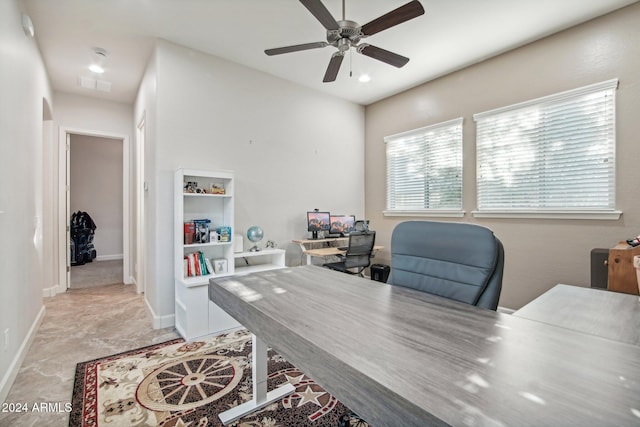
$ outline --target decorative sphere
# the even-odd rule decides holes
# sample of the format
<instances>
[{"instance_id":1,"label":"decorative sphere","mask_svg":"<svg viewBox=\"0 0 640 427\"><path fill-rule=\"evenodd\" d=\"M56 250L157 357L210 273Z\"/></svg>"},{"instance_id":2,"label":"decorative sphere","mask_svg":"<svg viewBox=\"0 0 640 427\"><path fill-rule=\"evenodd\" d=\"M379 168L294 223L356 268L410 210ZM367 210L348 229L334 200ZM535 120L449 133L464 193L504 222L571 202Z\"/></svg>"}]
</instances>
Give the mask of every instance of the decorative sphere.
<instances>
[{"instance_id":1,"label":"decorative sphere","mask_svg":"<svg viewBox=\"0 0 640 427\"><path fill-rule=\"evenodd\" d=\"M258 226L252 226L248 229L247 233L247 237L250 241L255 243L258 242L263 239L264 235L264 233L262 229Z\"/></svg>"}]
</instances>

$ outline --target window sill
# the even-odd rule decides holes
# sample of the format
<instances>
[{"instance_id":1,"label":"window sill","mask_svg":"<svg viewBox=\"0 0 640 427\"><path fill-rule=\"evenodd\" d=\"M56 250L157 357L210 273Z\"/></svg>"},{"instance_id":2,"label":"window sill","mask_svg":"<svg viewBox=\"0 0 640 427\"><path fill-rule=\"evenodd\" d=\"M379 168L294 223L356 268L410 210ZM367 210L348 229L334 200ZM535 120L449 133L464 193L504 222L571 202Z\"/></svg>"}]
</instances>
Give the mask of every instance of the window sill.
<instances>
[{"instance_id":1,"label":"window sill","mask_svg":"<svg viewBox=\"0 0 640 427\"><path fill-rule=\"evenodd\" d=\"M533 211L515 210L493 210L489 211L471 211L472 215L477 218L517 218L540 219L573 219L596 220L619 220L623 212L616 210L604 210L584 211L574 210L576 211L564 210Z\"/></svg>"},{"instance_id":2,"label":"window sill","mask_svg":"<svg viewBox=\"0 0 640 427\"><path fill-rule=\"evenodd\" d=\"M385 210L382 215L389 217L440 217L459 218L464 217L466 211L460 210Z\"/></svg>"}]
</instances>

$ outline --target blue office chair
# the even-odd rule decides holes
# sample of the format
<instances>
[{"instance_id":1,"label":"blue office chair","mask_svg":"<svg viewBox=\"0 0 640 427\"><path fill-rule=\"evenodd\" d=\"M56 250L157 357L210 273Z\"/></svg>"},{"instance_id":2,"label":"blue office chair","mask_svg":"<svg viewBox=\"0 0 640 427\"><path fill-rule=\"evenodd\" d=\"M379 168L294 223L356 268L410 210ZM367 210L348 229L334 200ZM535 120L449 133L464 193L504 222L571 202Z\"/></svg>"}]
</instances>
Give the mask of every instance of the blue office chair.
<instances>
[{"instance_id":1,"label":"blue office chair","mask_svg":"<svg viewBox=\"0 0 640 427\"><path fill-rule=\"evenodd\" d=\"M488 228L466 223L420 221L409 221L398 224L392 233L391 246L392 268L387 283L394 285L407 287L496 311L500 297L504 263L504 251L501 243Z\"/></svg>"},{"instance_id":2,"label":"blue office chair","mask_svg":"<svg viewBox=\"0 0 640 427\"><path fill-rule=\"evenodd\" d=\"M371 258L373 254L373 250L375 241L375 231L367 231L363 232L351 232L349 235L349 243L344 255L340 255L341 261L323 264L323 266L341 272L352 274L356 274L362 276L365 268L369 267Z\"/></svg>"}]
</instances>

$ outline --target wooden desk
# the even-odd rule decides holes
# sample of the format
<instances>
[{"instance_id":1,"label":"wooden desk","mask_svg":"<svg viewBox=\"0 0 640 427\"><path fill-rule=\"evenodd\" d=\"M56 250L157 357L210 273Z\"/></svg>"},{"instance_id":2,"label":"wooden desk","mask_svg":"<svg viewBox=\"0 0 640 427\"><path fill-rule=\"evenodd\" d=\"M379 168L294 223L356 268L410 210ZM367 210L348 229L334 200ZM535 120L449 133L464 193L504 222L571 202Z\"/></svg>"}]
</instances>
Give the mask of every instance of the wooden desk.
<instances>
[{"instance_id":1,"label":"wooden desk","mask_svg":"<svg viewBox=\"0 0 640 427\"><path fill-rule=\"evenodd\" d=\"M640 303L637 296L598 289L573 286L559 284L520 309L512 315L554 325L573 330L635 345L640 345Z\"/></svg>"},{"instance_id":2,"label":"wooden desk","mask_svg":"<svg viewBox=\"0 0 640 427\"><path fill-rule=\"evenodd\" d=\"M343 237L326 238L312 239L295 239L291 242L301 245L308 245L315 244L319 243L329 245L335 245L339 241L348 241L348 236Z\"/></svg>"},{"instance_id":3,"label":"wooden desk","mask_svg":"<svg viewBox=\"0 0 640 427\"><path fill-rule=\"evenodd\" d=\"M324 248L312 249L308 249L303 252L307 258L307 264L310 265L311 263L311 257L325 257L334 256L346 253L346 251L338 249L338 247L322 247ZM373 249L374 253L384 248L384 246L375 245Z\"/></svg>"},{"instance_id":4,"label":"wooden desk","mask_svg":"<svg viewBox=\"0 0 640 427\"><path fill-rule=\"evenodd\" d=\"M345 253L345 251L339 250L338 247L340 245L347 246L349 237L328 238L318 239L304 239L292 240L292 242L298 244L303 252L306 256L306 265L312 265L311 258L314 257L325 257L334 256ZM374 245L374 252L384 249L384 246ZM314 245L323 245L319 248L310 248L307 246L312 246Z\"/></svg>"},{"instance_id":5,"label":"wooden desk","mask_svg":"<svg viewBox=\"0 0 640 427\"><path fill-rule=\"evenodd\" d=\"M212 300L346 405L375 426L476 425L507 426L578 426L593 425L638 426L640 421L640 347L608 340L535 321L482 309L425 293L372 281L314 266L301 266L235 277L210 279L209 293Z\"/></svg>"}]
</instances>

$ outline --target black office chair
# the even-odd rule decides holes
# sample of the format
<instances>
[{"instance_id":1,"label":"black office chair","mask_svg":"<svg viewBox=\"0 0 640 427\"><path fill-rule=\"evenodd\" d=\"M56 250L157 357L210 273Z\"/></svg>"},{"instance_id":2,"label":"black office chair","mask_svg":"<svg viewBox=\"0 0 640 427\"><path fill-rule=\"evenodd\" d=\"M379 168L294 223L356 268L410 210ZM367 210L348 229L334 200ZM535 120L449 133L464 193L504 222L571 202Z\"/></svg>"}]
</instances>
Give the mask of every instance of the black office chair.
<instances>
[{"instance_id":1,"label":"black office chair","mask_svg":"<svg viewBox=\"0 0 640 427\"><path fill-rule=\"evenodd\" d=\"M387 283L394 285L407 287L441 296L491 310L496 310L501 292L504 262L504 251L500 240L486 227L467 223L420 221L409 221L398 224L392 233L391 244L392 269Z\"/></svg>"},{"instance_id":2,"label":"black office chair","mask_svg":"<svg viewBox=\"0 0 640 427\"><path fill-rule=\"evenodd\" d=\"M338 255L342 260L338 262L326 263L322 266L341 272L352 274L356 274L362 276L365 268L369 267L373 251L375 240L375 231L369 231L367 232L352 232L349 236L349 244L344 255Z\"/></svg>"}]
</instances>

